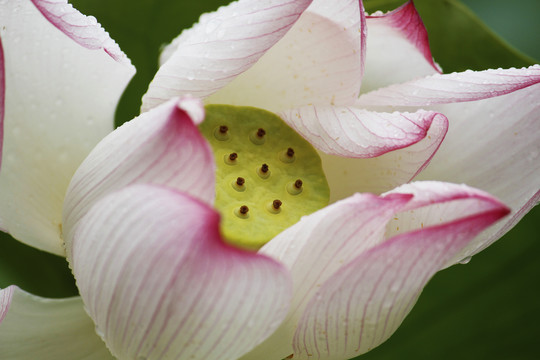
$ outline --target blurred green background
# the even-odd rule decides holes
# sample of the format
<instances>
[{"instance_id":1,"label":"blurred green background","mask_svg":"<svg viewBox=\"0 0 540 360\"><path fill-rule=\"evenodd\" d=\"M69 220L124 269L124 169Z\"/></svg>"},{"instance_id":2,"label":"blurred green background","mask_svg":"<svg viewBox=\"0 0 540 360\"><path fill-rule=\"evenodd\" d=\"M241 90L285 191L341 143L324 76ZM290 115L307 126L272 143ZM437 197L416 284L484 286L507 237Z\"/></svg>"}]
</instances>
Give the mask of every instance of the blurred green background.
<instances>
[{"instance_id":1,"label":"blurred green background","mask_svg":"<svg viewBox=\"0 0 540 360\"><path fill-rule=\"evenodd\" d=\"M436 275L425 289L418 303L398 331L385 344L360 358L365 359L540 359L540 285L540 208L536 207L513 231L473 259L469 264L455 266ZM461 3L451 0L416 0L416 4L428 28L433 54L446 72L462 70L467 68L482 69L493 67L522 67L540 59L540 0L465 0ZM94 15L132 60L138 72L122 99L117 115L117 125L138 115L140 98L156 70L159 47L170 40L184 28L196 22L200 13L212 10L229 1L209 0L202 1L172 0L74 0L70 2L85 14ZM42 296L59 297L74 295L77 291L65 260L27 247L3 235L0 244L0 288L14 283L29 291ZM404 2L399 0L365 0L367 11L391 9ZM476 15L485 21L492 30L477 21ZM513 50L509 44L520 50ZM506 41L501 41L496 33Z\"/></svg>"}]
</instances>

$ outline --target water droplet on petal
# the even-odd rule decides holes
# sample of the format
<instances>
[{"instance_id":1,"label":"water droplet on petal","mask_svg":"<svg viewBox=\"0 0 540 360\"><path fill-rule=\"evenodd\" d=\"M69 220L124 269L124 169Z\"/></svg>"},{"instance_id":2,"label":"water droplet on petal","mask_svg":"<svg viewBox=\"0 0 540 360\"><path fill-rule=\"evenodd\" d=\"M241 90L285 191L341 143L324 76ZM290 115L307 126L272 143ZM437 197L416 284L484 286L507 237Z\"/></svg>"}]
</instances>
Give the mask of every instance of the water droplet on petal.
<instances>
[{"instance_id":1,"label":"water droplet on petal","mask_svg":"<svg viewBox=\"0 0 540 360\"><path fill-rule=\"evenodd\" d=\"M101 338L104 338L104 333L96 324L95 329L95 331L97 335Z\"/></svg>"}]
</instances>

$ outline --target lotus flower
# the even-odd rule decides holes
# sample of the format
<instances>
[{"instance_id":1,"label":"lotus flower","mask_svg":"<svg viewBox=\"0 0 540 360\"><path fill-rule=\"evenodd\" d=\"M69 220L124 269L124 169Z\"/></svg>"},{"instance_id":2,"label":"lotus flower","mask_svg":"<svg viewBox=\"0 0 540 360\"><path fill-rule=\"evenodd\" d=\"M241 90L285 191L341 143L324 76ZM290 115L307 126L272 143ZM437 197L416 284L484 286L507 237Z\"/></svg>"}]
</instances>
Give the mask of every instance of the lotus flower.
<instances>
[{"instance_id":1,"label":"lotus flower","mask_svg":"<svg viewBox=\"0 0 540 360\"><path fill-rule=\"evenodd\" d=\"M434 273L485 248L513 226L539 198L538 131L540 67L442 75L430 56L426 32L411 2L393 12L366 17L359 1L240 1L201 17L199 23L179 36L162 54L162 65L143 100L143 114L112 132L112 115L119 96L135 69L94 19L83 16L61 0L14 0L0 2L0 88L0 116L3 123L3 161L0 175L1 227L22 242L57 254L66 255L82 297L57 300L39 298L12 286L0 291L0 347L7 358L97 358L144 359L285 359L347 359L366 352L386 340L399 326ZM287 227L254 253L226 243L220 229L221 207L213 208L217 188L231 186L215 176L220 160L200 130L208 120L201 102L246 105L276 112L319 152L330 189L330 204Z\"/></svg>"}]
</instances>

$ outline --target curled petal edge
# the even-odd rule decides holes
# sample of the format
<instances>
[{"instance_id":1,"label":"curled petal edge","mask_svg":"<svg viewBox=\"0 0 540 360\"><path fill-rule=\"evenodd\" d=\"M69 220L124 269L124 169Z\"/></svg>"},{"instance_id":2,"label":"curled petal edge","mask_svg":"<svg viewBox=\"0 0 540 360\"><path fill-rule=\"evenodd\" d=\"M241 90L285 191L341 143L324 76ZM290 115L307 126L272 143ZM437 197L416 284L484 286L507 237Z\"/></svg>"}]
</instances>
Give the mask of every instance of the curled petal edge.
<instances>
[{"instance_id":1,"label":"curled petal edge","mask_svg":"<svg viewBox=\"0 0 540 360\"><path fill-rule=\"evenodd\" d=\"M131 61L121 50L117 44L99 24L94 17L84 15L79 12L70 4L65 0L31 0L36 7L50 23L83 47L94 50L102 49L112 58L116 61L127 65L131 65Z\"/></svg>"},{"instance_id":2,"label":"curled petal edge","mask_svg":"<svg viewBox=\"0 0 540 360\"><path fill-rule=\"evenodd\" d=\"M291 295L288 272L280 264L265 256L236 249L225 244L218 233L219 214L204 203L172 188L141 184L126 187L99 200L79 223L72 239L73 249L70 261L83 299L89 312L112 352L115 356L134 358L141 356L151 358L236 359L272 333L286 314Z\"/></svg>"},{"instance_id":3,"label":"curled petal edge","mask_svg":"<svg viewBox=\"0 0 540 360\"><path fill-rule=\"evenodd\" d=\"M376 90L361 95L355 105L360 106L424 106L482 100L507 94L540 83L540 65L534 65L527 68L515 69L493 69L482 71L476 71L468 70L464 72L447 74L437 74L399 84L395 84Z\"/></svg>"}]
</instances>

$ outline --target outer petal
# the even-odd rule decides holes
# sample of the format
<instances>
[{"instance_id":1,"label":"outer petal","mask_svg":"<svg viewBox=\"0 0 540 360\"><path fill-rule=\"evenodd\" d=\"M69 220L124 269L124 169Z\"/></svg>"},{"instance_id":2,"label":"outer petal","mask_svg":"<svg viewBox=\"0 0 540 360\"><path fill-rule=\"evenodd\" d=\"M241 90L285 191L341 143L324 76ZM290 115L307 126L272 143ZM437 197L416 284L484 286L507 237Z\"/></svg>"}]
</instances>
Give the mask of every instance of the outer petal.
<instances>
[{"instance_id":1,"label":"outer petal","mask_svg":"<svg viewBox=\"0 0 540 360\"><path fill-rule=\"evenodd\" d=\"M249 0L242 0L223 7L214 13L204 14L193 28L182 33L164 52L164 57L168 59L160 68L143 99L142 109L145 111L175 96L190 94L200 97L205 97L225 86L237 76L248 69L269 49L284 36L312 0L273 0L269 1Z\"/></svg>"},{"instance_id":2,"label":"outer petal","mask_svg":"<svg viewBox=\"0 0 540 360\"><path fill-rule=\"evenodd\" d=\"M482 216L499 218L508 213L508 209L499 202L485 193L463 186L439 183L418 183L393 194L378 197L368 194L360 194L336 203L305 218L273 239L260 251L279 260L291 270L294 284L294 298L288 318L277 332L245 359L260 359L264 352L274 348L285 349L290 346L296 326L309 327L307 337L317 334L320 339L325 339L318 324L314 326L308 323L318 297L328 299L333 294L332 286L333 282L343 284L348 282L341 275L351 267L360 269L364 261L383 273L386 266L381 267L371 260L371 252L384 251L389 237L397 233L390 230L399 218L395 214L400 214L413 210L419 214L419 220L414 222L414 228L405 228L405 231L424 229L433 224L441 225L440 218L447 232L454 234L451 226L465 220ZM345 342L335 331L359 325L353 316L343 317L337 313L341 310L337 307L328 312L326 321L336 321L336 327L329 330L329 336L337 335L328 341L341 340L339 346L343 349ZM359 306L364 294L362 285L349 286L355 282L350 282L341 289L350 294L349 303L342 306L344 311L351 311ZM300 345L303 340L296 337L294 359L306 352ZM373 284L377 277L365 277L365 285ZM309 353L316 357L317 353L308 341ZM348 357L341 353L330 358L343 359ZM477 225L483 228L488 223L480 221ZM443 261L435 271L444 266ZM421 287L414 289L416 295ZM304 314L307 305L309 313ZM351 279L358 278L356 274ZM425 221L426 227L421 226Z\"/></svg>"},{"instance_id":3,"label":"outer petal","mask_svg":"<svg viewBox=\"0 0 540 360\"><path fill-rule=\"evenodd\" d=\"M239 76L227 86L210 97L206 102L253 106L273 111L312 104L337 105L352 104L358 97L363 70L365 47L365 20L361 3L357 0L336 0L329 2L325 0L315 0L302 15L287 34L250 69Z\"/></svg>"},{"instance_id":4,"label":"outer petal","mask_svg":"<svg viewBox=\"0 0 540 360\"><path fill-rule=\"evenodd\" d=\"M446 139L430 165L418 178L423 179L432 179L465 183L482 189L496 196L513 209L512 217L505 223L500 223L477 239L467 248L462 257L470 256L486 247L505 233L538 202L540 190L540 143L539 139L540 129L540 85L536 85L500 97L462 104L450 104L436 107L447 115L451 122L450 130Z\"/></svg>"},{"instance_id":5,"label":"outer petal","mask_svg":"<svg viewBox=\"0 0 540 360\"><path fill-rule=\"evenodd\" d=\"M103 50L116 61L130 65L130 61L115 42L111 39L106 31L100 27L95 18L91 16L85 16L81 14L76 10L65 0L30 0L49 22L77 43L86 48L94 50Z\"/></svg>"},{"instance_id":6,"label":"outer petal","mask_svg":"<svg viewBox=\"0 0 540 360\"><path fill-rule=\"evenodd\" d=\"M362 85L363 93L389 85L393 83L398 83L433 74L441 71L440 67L434 63L429 46L428 35L423 23L412 1L410 1L393 11L385 14L375 14L367 17L367 26L368 30L367 45L366 70Z\"/></svg>"},{"instance_id":7,"label":"outer petal","mask_svg":"<svg viewBox=\"0 0 540 360\"><path fill-rule=\"evenodd\" d=\"M5 79L5 63L4 54L1 35L0 38L0 170L1 168L2 159L4 136L4 128L5 106L5 85L6 87Z\"/></svg>"},{"instance_id":8,"label":"outer petal","mask_svg":"<svg viewBox=\"0 0 540 360\"><path fill-rule=\"evenodd\" d=\"M415 113L377 113L350 107L316 107L313 106L286 111L281 114L285 121L320 151L324 169L331 189L331 201L344 198L356 192L384 192L410 180L426 166L439 147L447 132L448 122L445 116L436 112L419 110Z\"/></svg>"},{"instance_id":9,"label":"outer petal","mask_svg":"<svg viewBox=\"0 0 540 360\"><path fill-rule=\"evenodd\" d=\"M357 194L352 197L333 204L317 212L303 218L296 224L283 232L269 242L259 252L273 257L289 268L293 276L294 296L288 318L276 332L264 343L242 360L270 358L284 358L292 353L292 338L299 319L308 301L322 284L345 264L383 240L385 231L385 226L394 213L400 211L410 199L410 195L400 195L383 198L370 194Z\"/></svg>"},{"instance_id":10,"label":"outer petal","mask_svg":"<svg viewBox=\"0 0 540 360\"><path fill-rule=\"evenodd\" d=\"M102 340L96 335L94 324L85 311L80 298L54 299L41 298L25 292L14 286L0 290L0 352L5 359L30 360L39 359L50 360L78 358L92 360L113 359Z\"/></svg>"},{"instance_id":11,"label":"outer petal","mask_svg":"<svg viewBox=\"0 0 540 360\"><path fill-rule=\"evenodd\" d=\"M486 212L480 212L442 225L425 228L397 236L363 254L334 274L319 290L309 303L300 321L294 338L295 358L302 359L338 359L351 358L366 352L384 342L397 329L416 301L422 289L431 277L482 230L507 214L507 209L502 207Z\"/></svg>"},{"instance_id":12,"label":"outer petal","mask_svg":"<svg viewBox=\"0 0 540 360\"><path fill-rule=\"evenodd\" d=\"M76 223L98 199L115 190L134 183L147 183L167 185L186 192L209 203L213 203L215 187L215 164L211 150L193 122L189 115L194 113L198 122L202 119L204 110L199 100L188 97L180 100L174 99L140 116L119 128L98 144L81 165L73 177L66 195L64 207L64 233L68 234ZM68 248L71 244L65 243Z\"/></svg>"},{"instance_id":13,"label":"outer petal","mask_svg":"<svg viewBox=\"0 0 540 360\"><path fill-rule=\"evenodd\" d=\"M403 185L383 195L409 194L414 196L388 224L386 236L387 238L410 231L447 223L483 212L489 212L503 208L508 211L507 207L491 195L483 191L464 185L432 181L422 181Z\"/></svg>"},{"instance_id":14,"label":"outer petal","mask_svg":"<svg viewBox=\"0 0 540 360\"><path fill-rule=\"evenodd\" d=\"M223 359L236 359L270 335L286 315L291 294L288 274L281 265L261 255L241 251L225 245L219 235L219 215L206 205L172 189L143 185L135 185L112 194L98 202L81 221L73 240L73 251L69 256L81 293L89 312L113 353L120 358Z\"/></svg>"},{"instance_id":15,"label":"outer petal","mask_svg":"<svg viewBox=\"0 0 540 360\"><path fill-rule=\"evenodd\" d=\"M79 164L100 139L113 129L114 112L120 96L135 70L118 50L114 59L106 51L113 42L95 21L86 17L59 1L51 2L35 1L36 6L29 0L10 0L0 3L0 33L3 56L0 60L0 67L5 75L5 83L0 92L4 105L3 161L0 176L0 215L2 227L16 238L30 245L58 254L63 254L60 232L62 202L68 183ZM73 39L71 30L75 28L90 39L100 39L109 45L85 47ZM64 26L57 28L36 7L51 15L55 9L65 8L67 15L62 17Z\"/></svg>"},{"instance_id":16,"label":"outer petal","mask_svg":"<svg viewBox=\"0 0 540 360\"><path fill-rule=\"evenodd\" d=\"M540 65L534 65L527 68L517 69L502 69L481 71L477 72L469 70L461 73L443 74L438 74L400 84L393 85L361 95L357 102L357 106L423 106L480 100L507 94L540 82Z\"/></svg>"}]
</instances>

